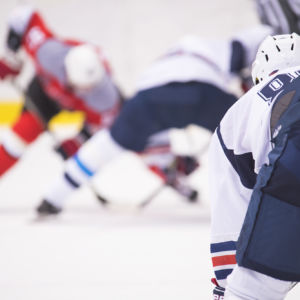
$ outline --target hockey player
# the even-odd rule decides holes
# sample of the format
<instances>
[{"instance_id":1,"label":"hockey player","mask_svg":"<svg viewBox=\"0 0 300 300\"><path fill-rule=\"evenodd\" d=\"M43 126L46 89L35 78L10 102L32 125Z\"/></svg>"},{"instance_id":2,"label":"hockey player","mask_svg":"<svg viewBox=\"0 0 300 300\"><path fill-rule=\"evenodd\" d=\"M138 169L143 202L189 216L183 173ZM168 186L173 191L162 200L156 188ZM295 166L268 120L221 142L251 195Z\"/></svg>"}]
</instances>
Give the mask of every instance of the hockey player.
<instances>
[{"instance_id":1,"label":"hockey player","mask_svg":"<svg viewBox=\"0 0 300 300\"><path fill-rule=\"evenodd\" d=\"M171 128L183 128L190 124L195 124L212 131L214 130L227 109L236 101L236 97L229 92L229 80L254 58L256 51L256 47L270 31L270 27L262 27L249 31L247 35L241 34L238 39L225 41L215 41L191 38L185 39L154 63L141 78L136 95L125 104L120 114L115 121L110 130L101 130L82 146L76 155L67 161L64 173L55 180L50 186L37 210L39 214L56 214L61 212L66 198L74 191L93 176L104 165L128 150L139 153L145 151L154 140L156 135Z\"/></svg>"},{"instance_id":2,"label":"hockey player","mask_svg":"<svg viewBox=\"0 0 300 300\"><path fill-rule=\"evenodd\" d=\"M33 142L41 133L45 131L51 118L63 109L83 111L85 118L85 122L82 129L75 138L65 140L56 147L65 159L74 154L83 142L87 140L96 130L110 126L119 111L121 103L121 96L112 79L109 65L100 48L88 43L72 40L63 39L55 35L45 24L39 13L29 6L20 6L14 10L8 21L8 31L6 45L6 56L0 60L0 79L18 75L22 69L22 62L19 54L22 49L32 60L35 67L35 74L25 92L25 101L24 108L19 118L12 127L11 131L5 136L0 147L0 177L15 164L26 150L27 146Z\"/></svg>"},{"instance_id":3,"label":"hockey player","mask_svg":"<svg viewBox=\"0 0 300 300\"><path fill-rule=\"evenodd\" d=\"M214 290L214 299L238 300L249 299L279 300L284 298L288 292L300 278L300 268L299 261L300 245L297 233L300 218L299 203L299 168L300 154L299 150L300 100L300 37L294 33L288 35L270 36L266 38L259 48L253 67L252 74L255 86L231 107L225 115L213 136L210 147L210 178L212 209L211 244L212 261L216 278L214 282L217 286Z\"/></svg>"}]
</instances>

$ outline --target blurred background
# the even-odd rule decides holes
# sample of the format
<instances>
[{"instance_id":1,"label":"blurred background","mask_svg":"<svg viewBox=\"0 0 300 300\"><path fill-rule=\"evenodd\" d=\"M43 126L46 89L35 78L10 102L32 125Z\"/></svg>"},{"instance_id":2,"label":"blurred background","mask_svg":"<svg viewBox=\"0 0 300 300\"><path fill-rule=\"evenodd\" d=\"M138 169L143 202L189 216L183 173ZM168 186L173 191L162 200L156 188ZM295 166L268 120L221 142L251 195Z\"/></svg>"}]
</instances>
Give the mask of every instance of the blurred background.
<instances>
[{"instance_id":1,"label":"blurred background","mask_svg":"<svg viewBox=\"0 0 300 300\"><path fill-rule=\"evenodd\" d=\"M46 132L30 148L19 164L0 180L0 297L4 300L29 299L57 300L102 299L110 300L161 299L211 299L212 286L210 282L212 274L209 250L209 200L207 191L206 154L200 156L201 167L189 177L190 182L200 193L200 203L189 203L174 191L165 187L142 211L135 206L160 185L159 180L147 172L134 155L128 155L113 163L96 177L94 185L117 205L108 210L101 206L87 185L68 201L65 213L57 218L38 222L34 211L48 182L62 169L62 160L51 151L52 140ZM94 42L103 48L111 63L115 79L127 97L133 94L138 76L151 63L184 35L193 34L203 37L227 38L238 30L254 25L258 21L252 0L150 0L37 0L25 2L35 6L41 13L49 27L58 35ZM22 95L18 89L25 83L31 68L29 64L27 72L17 85L7 82L0 82L0 137L19 112ZM4 52L4 44L7 31L6 22L8 15L16 5L25 1L1 1L0 8L0 53ZM77 126L81 116L68 115L53 123L56 131L63 134ZM209 136L204 132L199 135L205 145ZM298 299L300 293L296 291L287 299Z\"/></svg>"}]
</instances>

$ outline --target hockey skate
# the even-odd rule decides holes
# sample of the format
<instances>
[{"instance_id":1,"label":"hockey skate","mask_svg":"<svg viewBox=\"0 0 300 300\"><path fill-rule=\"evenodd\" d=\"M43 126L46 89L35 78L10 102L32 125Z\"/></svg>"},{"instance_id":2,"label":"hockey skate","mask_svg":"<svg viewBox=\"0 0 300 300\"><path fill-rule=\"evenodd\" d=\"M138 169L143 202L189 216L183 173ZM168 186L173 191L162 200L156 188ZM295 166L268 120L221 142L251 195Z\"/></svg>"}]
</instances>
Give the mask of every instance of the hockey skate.
<instances>
[{"instance_id":1,"label":"hockey skate","mask_svg":"<svg viewBox=\"0 0 300 300\"><path fill-rule=\"evenodd\" d=\"M46 200L42 200L42 201L38 207L37 206L36 211L39 217L43 217L52 216L58 215L62 210L61 208L55 206Z\"/></svg>"}]
</instances>

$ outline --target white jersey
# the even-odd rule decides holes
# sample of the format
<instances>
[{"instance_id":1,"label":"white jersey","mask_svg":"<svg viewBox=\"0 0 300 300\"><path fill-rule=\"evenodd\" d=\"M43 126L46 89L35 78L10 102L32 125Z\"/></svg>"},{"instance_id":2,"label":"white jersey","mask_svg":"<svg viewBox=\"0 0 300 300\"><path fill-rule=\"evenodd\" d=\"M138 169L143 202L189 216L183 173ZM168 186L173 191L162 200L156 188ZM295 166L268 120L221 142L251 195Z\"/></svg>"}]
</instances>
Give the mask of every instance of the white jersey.
<instances>
[{"instance_id":1,"label":"white jersey","mask_svg":"<svg viewBox=\"0 0 300 300\"><path fill-rule=\"evenodd\" d=\"M220 285L224 286L227 275L231 273L235 263L235 244L240 232L258 173L263 164L268 163L268 154L272 148L270 128L270 121L273 104L283 90L286 83L290 82L300 75L298 66L273 76L269 82L264 82L254 87L234 104L227 112L212 138L209 155L210 163L210 192L212 207L211 242L211 250L215 274Z\"/></svg>"},{"instance_id":2,"label":"white jersey","mask_svg":"<svg viewBox=\"0 0 300 300\"><path fill-rule=\"evenodd\" d=\"M230 73L231 53L231 41L211 40L188 36L181 41L155 62L150 67L140 78L137 84L137 89L142 90L166 84L172 82L183 82L194 81L210 83L228 92L228 81L232 78L232 74Z\"/></svg>"}]
</instances>

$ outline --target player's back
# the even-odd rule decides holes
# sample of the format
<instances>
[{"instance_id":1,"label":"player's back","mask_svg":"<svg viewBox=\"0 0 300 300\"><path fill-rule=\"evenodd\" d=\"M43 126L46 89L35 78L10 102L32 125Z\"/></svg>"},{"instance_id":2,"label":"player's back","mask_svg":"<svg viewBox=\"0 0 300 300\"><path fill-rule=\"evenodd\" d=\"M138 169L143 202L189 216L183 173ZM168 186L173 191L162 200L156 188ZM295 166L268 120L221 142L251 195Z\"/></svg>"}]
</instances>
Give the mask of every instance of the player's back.
<instances>
[{"instance_id":1,"label":"player's back","mask_svg":"<svg viewBox=\"0 0 300 300\"><path fill-rule=\"evenodd\" d=\"M172 82L183 82L194 81L210 83L224 90L228 90L228 82L232 75L228 72L230 62L229 60L231 48L230 41L222 40L218 40L204 39L192 36L187 36L180 41L165 54L153 63L141 76L137 85L138 90L141 90L158 86Z\"/></svg>"},{"instance_id":2,"label":"player's back","mask_svg":"<svg viewBox=\"0 0 300 300\"><path fill-rule=\"evenodd\" d=\"M288 106L288 103L280 103L286 98L282 97L289 92L290 88L295 88L300 89L300 67L296 67L281 72L272 76L268 82L265 81L255 86L235 103L227 112L213 136L210 148L210 169L211 177L218 180L210 181L210 185L212 202L212 209L216 212L212 221L212 236L218 236L230 233L231 239L236 240L239 233L235 230L241 227L244 217L244 213L248 205L256 179L258 173L263 164L268 163L268 154L272 149L271 123L275 124L280 116ZM216 214L231 215L227 210L236 210L235 219L231 219L220 227L218 222L222 219L222 216ZM281 111L275 117L274 108L282 107ZM223 201L218 201L219 196L222 195ZM272 131L276 132L276 128L272 128ZM220 210L220 205L224 206ZM217 203L218 207L214 207Z\"/></svg>"}]
</instances>

